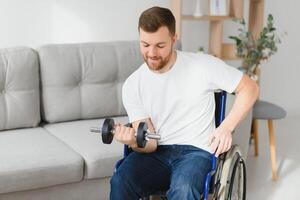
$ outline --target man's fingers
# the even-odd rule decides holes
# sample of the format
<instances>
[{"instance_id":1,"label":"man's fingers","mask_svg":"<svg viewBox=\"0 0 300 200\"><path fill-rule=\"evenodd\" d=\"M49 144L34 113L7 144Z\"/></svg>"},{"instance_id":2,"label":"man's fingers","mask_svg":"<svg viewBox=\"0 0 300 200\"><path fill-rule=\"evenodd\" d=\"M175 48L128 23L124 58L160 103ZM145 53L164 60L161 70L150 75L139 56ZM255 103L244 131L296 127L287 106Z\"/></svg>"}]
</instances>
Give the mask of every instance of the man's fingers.
<instances>
[{"instance_id":1,"label":"man's fingers","mask_svg":"<svg viewBox=\"0 0 300 200\"><path fill-rule=\"evenodd\" d=\"M228 151L231 147L232 140L228 140L226 151Z\"/></svg>"},{"instance_id":2,"label":"man's fingers","mask_svg":"<svg viewBox=\"0 0 300 200\"><path fill-rule=\"evenodd\" d=\"M218 157L220 153L221 154L224 150L225 141L223 140L221 140L217 148L216 156Z\"/></svg>"},{"instance_id":3,"label":"man's fingers","mask_svg":"<svg viewBox=\"0 0 300 200\"><path fill-rule=\"evenodd\" d=\"M115 131L114 135L115 134L114 136L118 135L118 134L120 131L120 126L117 125L114 127L115 129L114 133Z\"/></svg>"},{"instance_id":4,"label":"man's fingers","mask_svg":"<svg viewBox=\"0 0 300 200\"><path fill-rule=\"evenodd\" d=\"M217 157L221 154L227 151L231 148L232 143L232 139L231 132L229 132L225 129L220 128L222 129L217 128L209 137L209 146L211 150L212 153L215 153L216 157Z\"/></svg>"},{"instance_id":5,"label":"man's fingers","mask_svg":"<svg viewBox=\"0 0 300 200\"><path fill-rule=\"evenodd\" d=\"M219 145L217 149L216 156L218 156L223 153L228 151L231 147L232 141L230 138L223 138L225 139L221 140Z\"/></svg>"},{"instance_id":6,"label":"man's fingers","mask_svg":"<svg viewBox=\"0 0 300 200\"><path fill-rule=\"evenodd\" d=\"M220 140L218 138L214 137L212 142L210 146L212 152L215 153L218 147Z\"/></svg>"}]
</instances>

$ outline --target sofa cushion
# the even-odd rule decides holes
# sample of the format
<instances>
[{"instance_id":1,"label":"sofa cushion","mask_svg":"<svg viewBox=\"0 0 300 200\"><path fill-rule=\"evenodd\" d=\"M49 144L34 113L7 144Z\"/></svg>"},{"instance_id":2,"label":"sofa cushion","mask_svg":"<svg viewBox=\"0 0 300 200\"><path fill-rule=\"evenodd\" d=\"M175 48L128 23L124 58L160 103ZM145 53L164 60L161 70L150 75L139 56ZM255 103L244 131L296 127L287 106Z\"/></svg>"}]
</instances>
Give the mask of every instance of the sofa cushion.
<instances>
[{"instance_id":1,"label":"sofa cushion","mask_svg":"<svg viewBox=\"0 0 300 200\"><path fill-rule=\"evenodd\" d=\"M83 176L83 158L52 135L42 128L38 127L39 128L32 128L4 131L0 132L0 193L5 193L39 188L61 184L75 182L82 180Z\"/></svg>"},{"instance_id":2,"label":"sofa cushion","mask_svg":"<svg viewBox=\"0 0 300 200\"><path fill-rule=\"evenodd\" d=\"M85 120L52 124L48 124L43 127L50 133L54 135L65 143L78 153L84 158L85 162L85 178L88 179L106 177L111 176L113 172L116 161L122 158L123 152L123 145L117 142L113 141L112 144L103 144L100 134L90 132L90 127L102 127L104 119L99 119L95 120ZM115 117L115 122L119 122L123 124L128 122L128 117Z\"/></svg>"},{"instance_id":3,"label":"sofa cushion","mask_svg":"<svg viewBox=\"0 0 300 200\"><path fill-rule=\"evenodd\" d=\"M38 57L36 52L29 48L16 47L16 48L1 49L0 52L0 130L27 127L36 127L40 121L39 80L39 74Z\"/></svg>"},{"instance_id":4,"label":"sofa cushion","mask_svg":"<svg viewBox=\"0 0 300 200\"><path fill-rule=\"evenodd\" d=\"M59 122L79 119L100 118L110 116L124 115L125 111L121 99L121 87L126 78L142 64L143 60L139 51L139 43L135 41L123 42L96 43L49 45L43 46L38 49L40 61L41 72L42 94L44 117L45 121L50 122Z\"/></svg>"},{"instance_id":5,"label":"sofa cushion","mask_svg":"<svg viewBox=\"0 0 300 200\"><path fill-rule=\"evenodd\" d=\"M100 134L90 132L90 127L102 127L104 119L95 119L93 120L85 120L52 124L48 124L44 126L47 131L55 136L65 143L84 158L85 162L85 178L88 179L106 177L111 176L113 172L115 165L118 160L122 158L123 154L123 146L121 143L113 141L111 144L103 144ZM114 117L115 122L119 122L123 124L128 123L128 117Z\"/></svg>"}]
</instances>

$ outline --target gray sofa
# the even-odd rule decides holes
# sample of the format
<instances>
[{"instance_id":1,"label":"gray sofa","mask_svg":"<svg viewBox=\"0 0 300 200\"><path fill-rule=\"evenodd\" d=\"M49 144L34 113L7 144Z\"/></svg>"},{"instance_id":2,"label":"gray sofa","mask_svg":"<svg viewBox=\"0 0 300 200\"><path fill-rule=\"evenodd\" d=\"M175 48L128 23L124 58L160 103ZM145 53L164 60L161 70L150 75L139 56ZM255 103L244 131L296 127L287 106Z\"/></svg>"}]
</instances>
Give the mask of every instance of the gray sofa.
<instances>
[{"instance_id":1,"label":"gray sofa","mask_svg":"<svg viewBox=\"0 0 300 200\"><path fill-rule=\"evenodd\" d=\"M121 158L123 151L123 145L114 142L110 145L102 144L100 135L88 132L91 126L102 126L104 118L111 117L122 124L128 122L121 98L121 88L124 81L143 61L139 51L139 45L137 41L119 42L52 45L43 46L35 50L24 47L5 49L0 50L0 189L0 200L96 200L108 199L109 189L109 182L116 161ZM238 141L243 141L242 147L247 148L250 128L250 116L246 119L235 132ZM232 101L229 95L228 110Z\"/></svg>"}]
</instances>

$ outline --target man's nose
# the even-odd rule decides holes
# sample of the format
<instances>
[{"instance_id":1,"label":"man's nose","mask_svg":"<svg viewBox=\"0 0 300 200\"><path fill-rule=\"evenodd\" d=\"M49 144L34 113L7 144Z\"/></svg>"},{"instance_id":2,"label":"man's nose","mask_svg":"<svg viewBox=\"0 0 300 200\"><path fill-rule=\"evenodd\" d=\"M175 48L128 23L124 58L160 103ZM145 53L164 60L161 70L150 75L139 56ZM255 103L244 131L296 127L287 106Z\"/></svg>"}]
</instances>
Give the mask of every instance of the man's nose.
<instances>
[{"instance_id":1,"label":"man's nose","mask_svg":"<svg viewBox=\"0 0 300 200\"><path fill-rule=\"evenodd\" d=\"M155 47L150 47L148 52L148 56L151 57L153 57L157 55L157 51Z\"/></svg>"}]
</instances>

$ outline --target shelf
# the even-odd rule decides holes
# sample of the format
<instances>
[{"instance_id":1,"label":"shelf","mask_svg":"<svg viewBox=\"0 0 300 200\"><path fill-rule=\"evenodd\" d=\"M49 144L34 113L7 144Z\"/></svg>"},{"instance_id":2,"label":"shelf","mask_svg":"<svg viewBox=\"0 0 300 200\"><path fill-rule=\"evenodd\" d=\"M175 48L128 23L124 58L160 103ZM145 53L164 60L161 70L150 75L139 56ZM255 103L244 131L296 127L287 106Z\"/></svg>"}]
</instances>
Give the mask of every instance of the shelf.
<instances>
[{"instance_id":1,"label":"shelf","mask_svg":"<svg viewBox=\"0 0 300 200\"><path fill-rule=\"evenodd\" d=\"M224 60L242 60L242 59L236 56L236 45L231 43L222 43L221 57L220 58Z\"/></svg>"},{"instance_id":2,"label":"shelf","mask_svg":"<svg viewBox=\"0 0 300 200\"><path fill-rule=\"evenodd\" d=\"M225 61L242 61L242 59L241 58L231 57L224 57L222 56L219 58Z\"/></svg>"},{"instance_id":3,"label":"shelf","mask_svg":"<svg viewBox=\"0 0 300 200\"><path fill-rule=\"evenodd\" d=\"M244 18L244 0L228 0L228 14L225 16L219 16L207 14L202 16L197 17L190 14L182 14L182 8L183 0L171 0L172 11L176 20L176 32L179 39L181 39L182 23L184 21L205 21L209 22L209 29L208 50L209 54L213 55L220 58L224 60L242 60L236 56L236 48L234 44L223 43L223 36L224 38L223 28L225 21L230 21L239 20ZM261 12L255 12L261 10L257 8L263 8L263 4L264 0L250 0L250 12L249 16L250 21L249 26L249 30L257 29L257 27L261 27L261 25L256 22L262 17Z\"/></svg>"},{"instance_id":4,"label":"shelf","mask_svg":"<svg viewBox=\"0 0 300 200\"><path fill-rule=\"evenodd\" d=\"M217 16L205 15L198 17L196 17L192 15L182 15L182 20L196 20L211 21L219 21L232 20L237 19L237 18L229 16Z\"/></svg>"}]
</instances>

